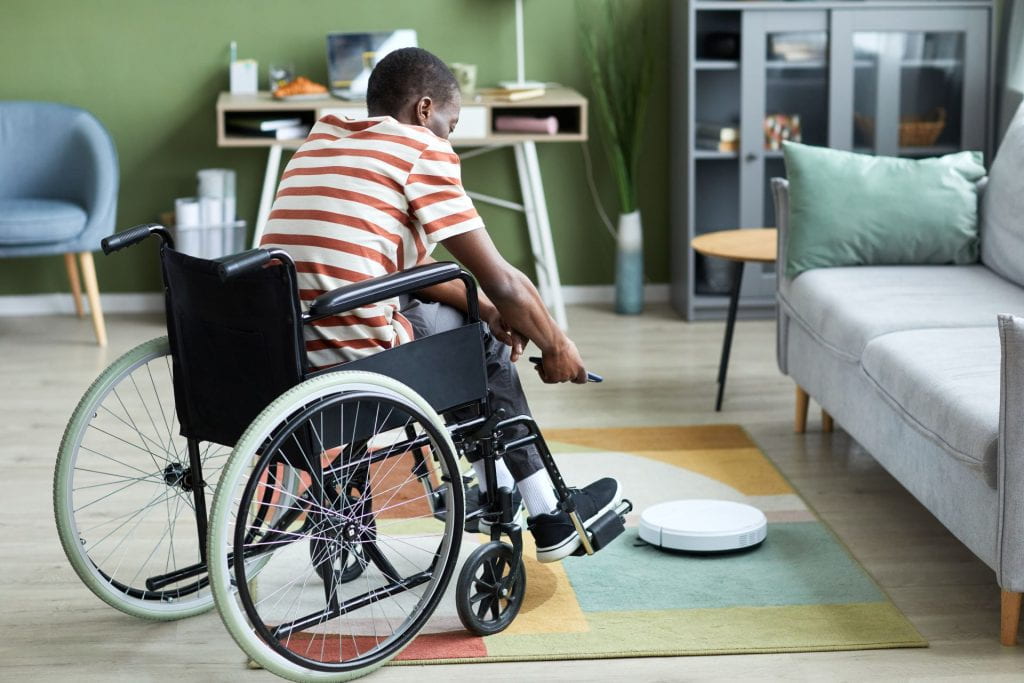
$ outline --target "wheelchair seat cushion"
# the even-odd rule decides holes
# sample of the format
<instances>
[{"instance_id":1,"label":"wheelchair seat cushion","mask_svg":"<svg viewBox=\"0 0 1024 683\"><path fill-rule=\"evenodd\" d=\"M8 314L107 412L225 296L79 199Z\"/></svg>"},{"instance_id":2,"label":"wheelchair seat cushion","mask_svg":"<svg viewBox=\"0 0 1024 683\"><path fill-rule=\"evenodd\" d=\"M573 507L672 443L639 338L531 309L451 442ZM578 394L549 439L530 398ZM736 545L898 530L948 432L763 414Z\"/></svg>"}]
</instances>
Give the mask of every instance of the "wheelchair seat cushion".
<instances>
[{"instance_id":1,"label":"wheelchair seat cushion","mask_svg":"<svg viewBox=\"0 0 1024 683\"><path fill-rule=\"evenodd\" d=\"M0 198L0 245L20 245L62 242L72 239L82 232L87 222L87 215L84 209L76 204L61 200L28 198Z\"/></svg>"}]
</instances>

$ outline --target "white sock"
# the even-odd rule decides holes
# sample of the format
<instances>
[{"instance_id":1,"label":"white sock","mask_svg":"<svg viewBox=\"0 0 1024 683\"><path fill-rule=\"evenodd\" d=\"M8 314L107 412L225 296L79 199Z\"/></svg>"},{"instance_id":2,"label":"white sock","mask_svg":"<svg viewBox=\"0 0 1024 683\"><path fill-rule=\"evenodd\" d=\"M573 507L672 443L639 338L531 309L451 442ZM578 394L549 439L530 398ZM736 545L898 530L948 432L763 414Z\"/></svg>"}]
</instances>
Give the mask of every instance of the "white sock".
<instances>
[{"instance_id":1,"label":"white sock","mask_svg":"<svg viewBox=\"0 0 1024 683\"><path fill-rule=\"evenodd\" d=\"M558 502L554 492L553 484L546 470L542 469L517 482L517 486L530 516L552 513L556 510Z\"/></svg>"},{"instance_id":2,"label":"white sock","mask_svg":"<svg viewBox=\"0 0 1024 683\"><path fill-rule=\"evenodd\" d=\"M495 467L497 478L498 487L512 489L515 485L514 478L504 461L500 458L495 461ZM482 493L487 493L486 473L484 460L482 459L471 463L476 476L479 488Z\"/></svg>"}]
</instances>

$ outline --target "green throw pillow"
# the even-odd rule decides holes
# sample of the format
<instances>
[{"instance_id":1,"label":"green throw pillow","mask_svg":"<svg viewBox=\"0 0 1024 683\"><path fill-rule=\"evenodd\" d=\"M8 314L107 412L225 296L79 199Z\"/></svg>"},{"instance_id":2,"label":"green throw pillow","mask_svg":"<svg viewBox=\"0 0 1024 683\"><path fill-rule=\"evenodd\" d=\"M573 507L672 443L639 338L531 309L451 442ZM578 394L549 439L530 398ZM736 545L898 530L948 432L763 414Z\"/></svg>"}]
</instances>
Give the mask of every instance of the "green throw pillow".
<instances>
[{"instance_id":1,"label":"green throw pillow","mask_svg":"<svg viewBox=\"0 0 1024 683\"><path fill-rule=\"evenodd\" d=\"M985 174L981 153L966 151L939 157L918 160L860 154L787 142L783 148L789 187L789 222L785 273L790 279L807 269L836 266L906 264L964 264L978 261L977 200L976 184Z\"/></svg>"}]
</instances>

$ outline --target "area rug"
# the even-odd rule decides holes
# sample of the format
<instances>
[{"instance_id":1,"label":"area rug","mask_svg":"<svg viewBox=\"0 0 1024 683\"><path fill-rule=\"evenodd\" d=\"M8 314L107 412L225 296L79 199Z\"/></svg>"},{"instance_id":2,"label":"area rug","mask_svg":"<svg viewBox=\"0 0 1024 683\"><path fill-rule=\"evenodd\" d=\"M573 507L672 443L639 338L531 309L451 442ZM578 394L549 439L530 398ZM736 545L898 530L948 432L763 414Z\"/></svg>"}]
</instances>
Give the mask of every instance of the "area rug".
<instances>
[{"instance_id":1,"label":"area rug","mask_svg":"<svg viewBox=\"0 0 1024 683\"><path fill-rule=\"evenodd\" d=\"M459 624L451 590L424 631L393 663L442 663L850 650L928 646L923 638L739 426L719 425L691 427L549 430L545 434L567 481L582 484L604 475L617 477L636 510L628 516L626 532L607 548L590 557L571 557L558 564L540 564L533 558L533 547L527 549L527 594L520 614L506 632L483 638L470 635ZM752 551L716 556L698 556L669 552L644 544L637 536L638 513L653 503L683 498L713 498L746 502L764 511L769 522L766 542ZM486 538L467 534L463 557Z\"/></svg>"}]
</instances>

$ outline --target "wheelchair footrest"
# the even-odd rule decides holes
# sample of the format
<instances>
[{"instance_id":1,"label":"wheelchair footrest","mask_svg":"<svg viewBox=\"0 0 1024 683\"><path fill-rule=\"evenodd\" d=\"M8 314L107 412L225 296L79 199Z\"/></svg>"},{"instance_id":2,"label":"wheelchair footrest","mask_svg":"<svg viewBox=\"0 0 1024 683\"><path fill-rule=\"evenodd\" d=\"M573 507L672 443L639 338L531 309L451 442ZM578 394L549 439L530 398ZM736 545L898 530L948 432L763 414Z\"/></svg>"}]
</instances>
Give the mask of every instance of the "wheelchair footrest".
<instances>
[{"instance_id":1,"label":"wheelchair footrest","mask_svg":"<svg viewBox=\"0 0 1024 683\"><path fill-rule=\"evenodd\" d=\"M608 545L625 530L624 521L624 515L632 509L632 503L624 499L615 509L609 510L589 526L587 530L592 548L596 552ZM573 554L579 556L587 554L582 544Z\"/></svg>"}]
</instances>

